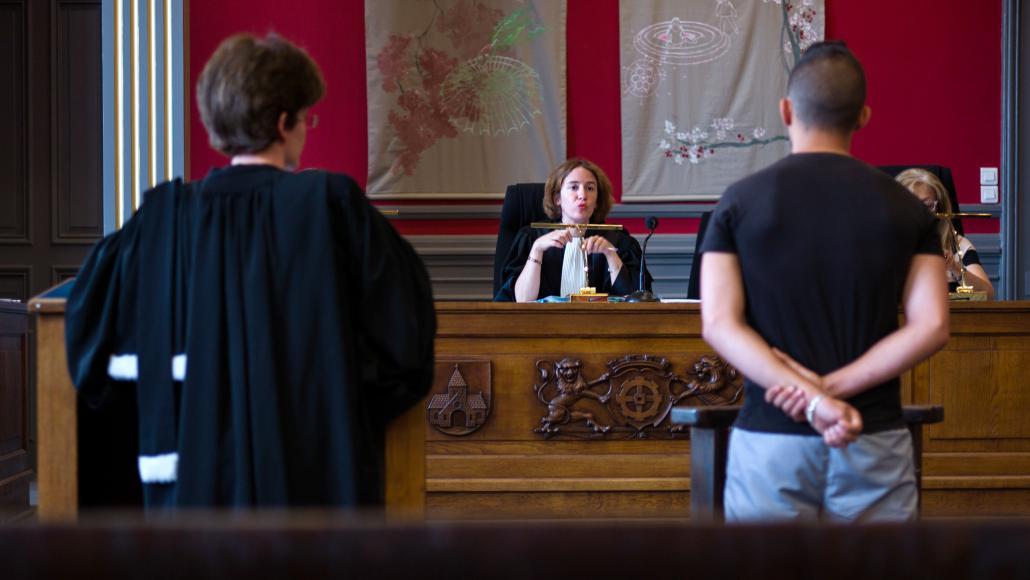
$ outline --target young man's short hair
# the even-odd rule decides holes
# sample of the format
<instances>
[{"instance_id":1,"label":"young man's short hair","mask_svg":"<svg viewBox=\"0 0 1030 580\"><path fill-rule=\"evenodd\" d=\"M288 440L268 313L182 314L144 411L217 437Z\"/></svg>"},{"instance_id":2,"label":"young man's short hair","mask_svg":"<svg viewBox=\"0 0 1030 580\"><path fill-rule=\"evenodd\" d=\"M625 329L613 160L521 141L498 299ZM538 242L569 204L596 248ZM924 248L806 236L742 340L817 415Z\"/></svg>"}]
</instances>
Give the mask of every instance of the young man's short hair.
<instances>
[{"instance_id":1,"label":"young man's short hair","mask_svg":"<svg viewBox=\"0 0 1030 580\"><path fill-rule=\"evenodd\" d=\"M813 43L804 53L790 75L787 90L787 97L791 102L794 114L803 125L819 129L848 133L856 129L866 100L866 79L861 65L844 43L839 41Z\"/></svg>"}]
</instances>

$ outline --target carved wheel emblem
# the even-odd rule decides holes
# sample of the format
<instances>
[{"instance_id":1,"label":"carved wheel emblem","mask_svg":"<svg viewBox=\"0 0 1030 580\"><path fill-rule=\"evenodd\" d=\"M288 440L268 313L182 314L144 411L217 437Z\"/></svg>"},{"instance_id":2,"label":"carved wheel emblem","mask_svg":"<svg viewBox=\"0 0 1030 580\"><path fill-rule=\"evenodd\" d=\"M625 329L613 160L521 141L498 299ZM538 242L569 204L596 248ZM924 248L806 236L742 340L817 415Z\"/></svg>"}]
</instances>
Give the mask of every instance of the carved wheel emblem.
<instances>
[{"instance_id":1,"label":"carved wheel emblem","mask_svg":"<svg viewBox=\"0 0 1030 580\"><path fill-rule=\"evenodd\" d=\"M650 419L657 415L663 398L660 389L657 384L643 377L636 377L624 382L615 399L622 413L627 417L635 421L642 422Z\"/></svg>"}]
</instances>

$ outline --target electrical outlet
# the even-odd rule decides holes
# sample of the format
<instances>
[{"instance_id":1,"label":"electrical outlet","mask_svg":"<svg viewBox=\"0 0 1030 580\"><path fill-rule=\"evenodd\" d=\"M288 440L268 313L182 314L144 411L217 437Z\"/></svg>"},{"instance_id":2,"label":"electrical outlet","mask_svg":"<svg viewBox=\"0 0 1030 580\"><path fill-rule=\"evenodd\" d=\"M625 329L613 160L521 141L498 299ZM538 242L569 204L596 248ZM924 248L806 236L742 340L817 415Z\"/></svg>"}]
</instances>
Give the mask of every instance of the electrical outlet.
<instances>
[{"instance_id":1,"label":"electrical outlet","mask_svg":"<svg viewBox=\"0 0 1030 580\"><path fill-rule=\"evenodd\" d=\"M980 199L982 204L991 204L998 203L999 199L999 188L995 185L985 185L980 187Z\"/></svg>"},{"instance_id":2,"label":"electrical outlet","mask_svg":"<svg viewBox=\"0 0 1030 580\"><path fill-rule=\"evenodd\" d=\"M980 185L998 185L998 168L990 167L980 167Z\"/></svg>"}]
</instances>

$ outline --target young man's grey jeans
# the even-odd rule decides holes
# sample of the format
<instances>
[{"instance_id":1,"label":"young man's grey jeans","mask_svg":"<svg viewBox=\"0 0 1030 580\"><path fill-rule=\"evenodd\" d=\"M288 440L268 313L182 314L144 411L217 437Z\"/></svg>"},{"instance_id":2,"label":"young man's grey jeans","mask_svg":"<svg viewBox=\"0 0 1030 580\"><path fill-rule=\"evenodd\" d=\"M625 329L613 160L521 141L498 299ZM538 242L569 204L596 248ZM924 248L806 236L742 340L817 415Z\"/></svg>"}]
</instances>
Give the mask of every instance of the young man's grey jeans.
<instances>
[{"instance_id":1,"label":"young man's grey jeans","mask_svg":"<svg viewBox=\"0 0 1030 580\"><path fill-rule=\"evenodd\" d=\"M918 494L916 487L911 435L907 429L890 430L862 436L848 446L838 449L828 447L819 436L790 435L734 429L731 434L724 503L726 521L748 521L821 518L840 521L906 521L916 518Z\"/></svg>"}]
</instances>

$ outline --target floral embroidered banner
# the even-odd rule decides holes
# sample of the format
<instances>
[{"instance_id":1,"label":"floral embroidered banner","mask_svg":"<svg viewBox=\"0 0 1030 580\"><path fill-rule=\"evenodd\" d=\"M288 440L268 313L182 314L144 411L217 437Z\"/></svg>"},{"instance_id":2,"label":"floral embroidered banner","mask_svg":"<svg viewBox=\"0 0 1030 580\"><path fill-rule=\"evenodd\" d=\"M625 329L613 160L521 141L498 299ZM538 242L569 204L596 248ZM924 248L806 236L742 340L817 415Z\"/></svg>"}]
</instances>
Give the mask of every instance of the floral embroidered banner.
<instances>
[{"instance_id":1,"label":"floral embroidered banner","mask_svg":"<svg viewBox=\"0 0 1030 580\"><path fill-rule=\"evenodd\" d=\"M778 100L784 95L788 76L803 49L824 36L824 0L621 0L620 4L622 85L622 131L623 201L663 201L718 198L729 184L788 155L789 143L778 113Z\"/></svg>"},{"instance_id":2,"label":"floral embroidered banner","mask_svg":"<svg viewBox=\"0 0 1030 580\"><path fill-rule=\"evenodd\" d=\"M565 2L550 0L365 0L369 147L367 191L371 197L502 197L508 183L543 181L552 167L564 159L566 150L565 91Z\"/></svg>"}]
</instances>

